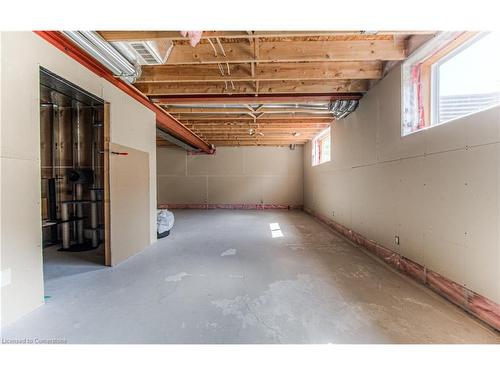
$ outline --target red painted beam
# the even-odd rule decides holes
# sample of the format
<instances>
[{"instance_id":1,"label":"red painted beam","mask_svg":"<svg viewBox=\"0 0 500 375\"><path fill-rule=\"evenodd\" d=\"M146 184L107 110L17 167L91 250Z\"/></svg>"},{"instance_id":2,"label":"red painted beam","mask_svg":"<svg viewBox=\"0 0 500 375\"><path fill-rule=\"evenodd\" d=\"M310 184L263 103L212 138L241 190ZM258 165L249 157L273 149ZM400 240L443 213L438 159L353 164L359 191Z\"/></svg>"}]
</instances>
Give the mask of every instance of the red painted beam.
<instances>
[{"instance_id":1,"label":"red painted beam","mask_svg":"<svg viewBox=\"0 0 500 375\"><path fill-rule=\"evenodd\" d=\"M192 146L201 150L207 153L213 153L211 146L174 118L164 110L152 102L143 94L139 90L116 77L98 61L74 44L61 33L57 31L33 31L38 35L51 44L99 76L105 79L124 92L151 110L156 114L156 122L158 127Z\"/></svg>"},{"instance_id":2,"label":"red painted beam","mask_svg":"<svg viewBox=\"0 0 500 375\"><path fill-rule=\"evenodd\" d=\"M318 102L327 102L332 100L355 99L361 99L363 95L359 93L345 94L340 93L338 94L323 93L315 94L298 94L292 93L290 94L259 94L258 96L252 95L194 95L172 96L160 96L152 97L151 99L154 103L163 104L208 103L243 103L247 104L254 103L295 103Z\"/></svg>"}]
</instances>

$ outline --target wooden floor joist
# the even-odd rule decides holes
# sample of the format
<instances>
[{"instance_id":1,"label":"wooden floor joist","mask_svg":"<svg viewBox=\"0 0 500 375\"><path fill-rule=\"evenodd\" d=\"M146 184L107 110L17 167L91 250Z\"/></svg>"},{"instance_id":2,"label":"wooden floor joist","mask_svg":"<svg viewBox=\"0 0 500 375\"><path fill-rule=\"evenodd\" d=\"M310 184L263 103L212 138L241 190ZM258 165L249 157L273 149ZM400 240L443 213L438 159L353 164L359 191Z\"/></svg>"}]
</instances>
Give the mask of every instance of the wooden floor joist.
<instances>
[{"instance_id":1,"label":"wooden floor joist","mask_svg":"<svg viewBox=\"0 0 500 375\"><path fill-rule=\"evenodd\" d=\"M351 38L355 37L365 39L380 39L397 35L429 35L435 33L434 31L382 31L375 33L367 33L360 30L358 31L349 30L341 31L327 31L323 30L313 31L253 31L249 33L246 31L204 31L201 39L213 38L236 39L241 39L245 40L259 38L293 38L318 37L340 37ZM110 41L135 41L165 39L187 41L189 38L181 36L180 31L100 31L101 36Z\"/></svg>"},{"instance_id":2,"label":"wooden floor joist","mask_svg":"<svg viewBox=\"0 0 500 375\"><path fill-rule=\"evenodd\" d=\"M281 81L314 80L357 79L381 79L383 64L379 61L336 61L331 62L277 63L261 63L254 70L253 75L251 63L238 63L230 65L230 75L221 76L221 70L217 64L189 65L174 65L146 66L142 68L142 74L136 83L175 82L222 82L230 80L234 82L243 81Z\"/></svg>"},{"instance_id":3,"label":"wooden floor joist","mask_svg":"<svg viewBox=\"0 0 500 375\"><path fill-rule=\"evenodd\" d=\"M229 95L225 94L213 95L169 95L153 97L152 100L154 103L167 105L172 104L275 104L279 103L286 104L305 104L309 103L320 104L326 104L334 100L358 100L362 98L362 93L312 93L308 94L298 93L288 93L286 94L259 94L258 96L252 95Z\"/></svg>"},{"instance_id":4,"label":"wooden floor joist","mask_svg":"<svg viewBox=\"0 0 500 375\"><path fill-rule=\"evenodd\" d=\"M194 82L178 83L180 82L144 83L137 83L136 87L145 94L151 97L171 95L195 95L212 94L216 95L221 94L257 94L255 87L251 81L234 82L234 87L223 82L210 82L204 83ZM260 82L259 94L310 93L353 93L366 92L369 87L369 80L306 80L304 81L264 81Z\"/></svg>"},{"instance_id":5,"label":"wooden floor joist","mask_svg":"<svg viewBox=\"0 0 500 375\"><path fill-rule=\"evenodd\" d=\"M194 48L189 45L174 45L166 63L168 65L192 64L241 63L271 63L321 61L345 61L402 60L406 58L404 41L388 40L350 40L348 41L301 41L279 42L259 42L259 57L256 59L251 45L246 42L227 43L224 45L225 55L219 54L215 55L213 49L210 44L200 44Z\"/></svg>"},{"instance_id":6,"label":"wooden floor joist","mask_svg":"<svg viewBox=\"0 0 500 375\"><path fill-rule=\"evenodd\" d=\"M198 44L194 47L177 31L100 31L101 36L111 42L149 41L156 42L168 40L172 47L164 63L159 65L142 65L142 74L135 83L137 89L200 137L209 143L219 145L282 145L294 143L303 143L333 123L335 118L329 109L334 100L359 100L366 91L392 67L404 60L419 42L415 39L431 38L435 31L337 31L204 31ZM256 129L266 135L252 134ZM167 144L163 141L157 145Z\"/></svg>"}]
</instances>

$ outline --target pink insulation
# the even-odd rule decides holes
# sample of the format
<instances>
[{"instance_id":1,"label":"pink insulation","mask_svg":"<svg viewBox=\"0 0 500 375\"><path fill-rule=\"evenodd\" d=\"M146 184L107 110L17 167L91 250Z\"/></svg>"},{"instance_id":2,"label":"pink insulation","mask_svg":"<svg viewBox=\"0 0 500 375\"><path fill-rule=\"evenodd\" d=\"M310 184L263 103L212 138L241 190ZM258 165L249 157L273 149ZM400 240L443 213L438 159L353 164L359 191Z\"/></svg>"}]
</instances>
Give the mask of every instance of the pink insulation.
<instances>
[{"instance_id":1,"label":"pink insulation","mask_svg":"<svg viewBox=\"0 0 500 375\"><path fill-rule=\"evenodd\" d=\"M183 37L187 37L189 40L191 46L194 47L200 42L203 32L204 31L180 31L180 33Z\"/></svg>"}]
</instances>

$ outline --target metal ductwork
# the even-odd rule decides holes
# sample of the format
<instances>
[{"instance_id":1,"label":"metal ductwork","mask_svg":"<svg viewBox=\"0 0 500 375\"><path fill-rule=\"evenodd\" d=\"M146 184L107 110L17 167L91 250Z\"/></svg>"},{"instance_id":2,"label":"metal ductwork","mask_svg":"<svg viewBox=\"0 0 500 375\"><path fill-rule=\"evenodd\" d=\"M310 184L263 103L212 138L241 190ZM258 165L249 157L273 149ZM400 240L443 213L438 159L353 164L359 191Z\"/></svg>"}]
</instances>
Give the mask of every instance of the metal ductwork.
<instances>
[{"instance_id":1,"label":"metal ductwork","mask_svg":"<svg viewBox=\"0 0 500 375\"><path fill-rule=\"evenodd\" d=\"M93 31L64 31L63 34L85 51L101 63L112 72L114 76L118 77L129 83L134 83L141 74L141 69L139 65L134 65L115 48L97 33Z\"/></svg>"},{"instance_id":2,"label":"metal ductwork","mask_svg":"<svg viewBox=\"0 0 500 375\"><path fill-rule=\"evenodd\" d=\"M174 144L186 150L187 151L195 152L199 152L200 150L191 146L188 144L176 138L164 131L158 128L157 127L156 132L157 136Z\"/></svg>"},{"instance_id":3,"label":"metal ductwork","mask_svg":"<svg viewBox=\"0 0 500 375\"><path fill-rule=\"evenodd\" d=\"M330 101L329 109L337 121L338 120L343 119L353 112L354 112L360 102L357 100L336 100L331 102Z\"/></svg>"}]
</instances>

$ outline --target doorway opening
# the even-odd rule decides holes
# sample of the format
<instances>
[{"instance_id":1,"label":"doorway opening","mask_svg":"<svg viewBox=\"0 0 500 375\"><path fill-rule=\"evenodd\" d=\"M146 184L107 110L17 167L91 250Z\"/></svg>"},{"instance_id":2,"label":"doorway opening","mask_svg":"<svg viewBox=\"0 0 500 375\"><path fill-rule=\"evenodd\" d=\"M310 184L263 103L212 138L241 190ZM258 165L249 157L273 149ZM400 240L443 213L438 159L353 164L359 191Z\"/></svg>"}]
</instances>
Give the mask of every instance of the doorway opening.
<instances>
[{"instance_id":1,"label":"doorway opening","mask_svg":"<svg viewBox=\"0 0 500 375\"><path fill-rule=\"evenodd\" d=\"M107 179L106 156L106 141L109 128L105 117L105 105L104 101L45 69L40 67L40 147L42 231L44 274L45 281L73 274L91 271L100 268L109 263L105 227L107 207L106 200L105 183Z\"/></svg>"}]
</instances>

